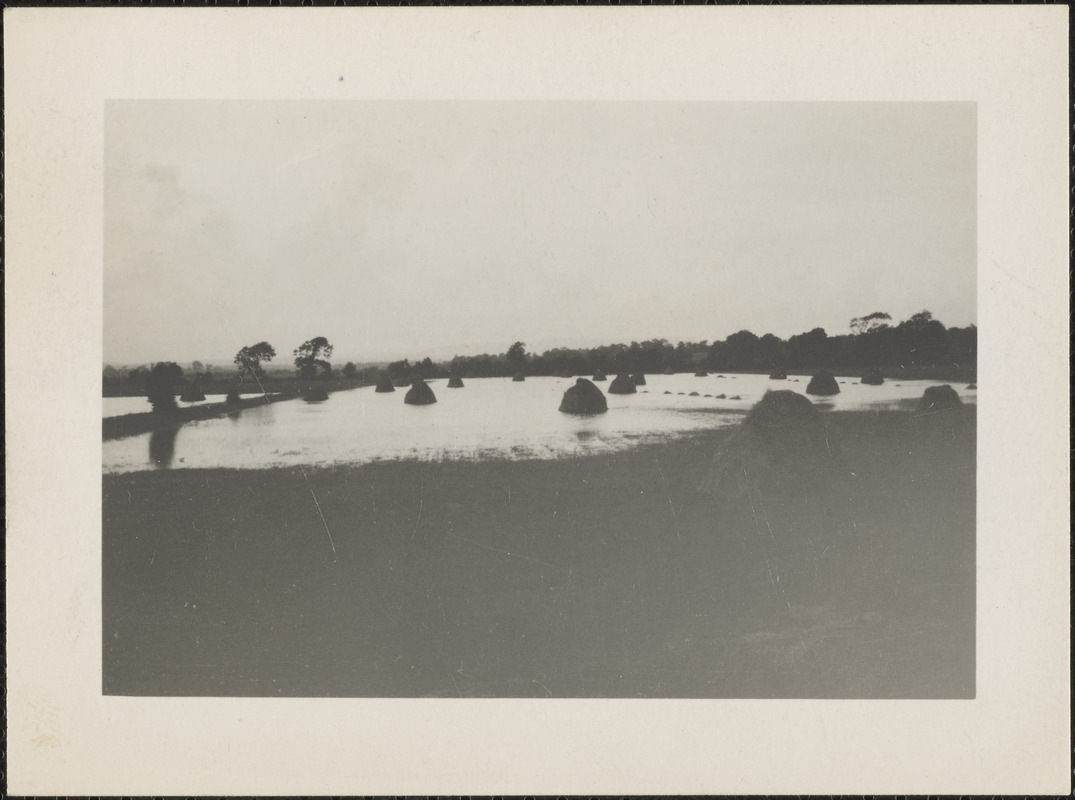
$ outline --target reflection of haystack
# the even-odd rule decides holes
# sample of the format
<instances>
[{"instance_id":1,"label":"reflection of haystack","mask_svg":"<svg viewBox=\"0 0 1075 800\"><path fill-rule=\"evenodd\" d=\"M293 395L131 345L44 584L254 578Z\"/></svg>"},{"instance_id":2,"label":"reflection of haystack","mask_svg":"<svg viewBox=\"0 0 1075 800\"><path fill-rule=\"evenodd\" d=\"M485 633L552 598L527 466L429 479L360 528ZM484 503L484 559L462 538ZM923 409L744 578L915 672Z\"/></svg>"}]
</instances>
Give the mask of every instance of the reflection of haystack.
<instances>
[{"instance_id":1,"label":"reflection of haystack","mask_svg":"<svg viewBox=\"0 0 1075 800\"><path fill-rule=\"evenodd\" d=\"M421 379L419 378L414 380L404 399L405 404L418 405L426 405L433 404L437 402L436 398L431 388Z\"/></svg>"},{"instance_id":2,"label":"reflection of haystack","mask_svg":"<svg viewBox=\"0 0 1075 800\"><path fill-rule=\"evenodd\" d=\"M821 414L806 397L788 390L768 391L718 449L700 489L704 492L727 498L736 498L757 491L771 491L787 489L802 489L847 473L839 447L827 428Z\"/></svg>"},{"instance_id":3,"label":"reflection of haystack","mask_svg":"<svg viewBox=\"0 0 1075 800\"><path fill-rule=\"evenodd\" d=\"M608 390L608 394L626 394L637 393L636 385L629 375L625 374L619 374L610 384Z\"/></svg>"},{"instance_id":4,"label":"reflection of haystack","mask_svg":"<svg viewBox=\"0 0 1075 800\"><path fill-rule=\"evenodd\" d=\"M376 385L375 392L380 393L395 392L395 387L391 379L388 375L382 375L379 379Z\"/></svg>"},{"instance_id":5,"label":"reflection of haystack","mask_svg":"<svg viewBox=\"0 0 1075 800\"><path fill-rule=\"evenodd\" d=\"M591 382L583 378L578 378L575 385L565 391L559 409L562 413L579 414L592 414L603 413L607 411L607 401L602 391Z\"/></svg>"},{"instance_id":6,"label":"reflection of haystack","mask_svg":"<svg viewBox=\"0 0 1075 800\"><path fill-rule=\"evenodd\" d=\"M954 389L950 385L946 385L931 386L926 389L918 405L918 411L939 411L962 407L962 402Z\"/></svg>"}]
</instances>

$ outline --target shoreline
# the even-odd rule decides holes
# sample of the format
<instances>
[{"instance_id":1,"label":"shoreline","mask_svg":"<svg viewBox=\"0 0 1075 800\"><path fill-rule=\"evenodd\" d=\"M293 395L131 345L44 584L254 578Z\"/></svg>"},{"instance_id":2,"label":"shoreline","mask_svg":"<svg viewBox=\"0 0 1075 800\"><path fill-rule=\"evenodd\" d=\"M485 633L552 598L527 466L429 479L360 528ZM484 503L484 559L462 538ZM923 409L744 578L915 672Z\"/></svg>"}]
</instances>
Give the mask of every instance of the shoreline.
<instances>
[{"instance_id":1,"label":"shoreline","mask_svg":"<svg viewBox=\"0 0 1075 800\"><path fill-rule=\"evenodd\" d=\"M679 440L559 460L386 461L350 466L163 470L103 475L104 693L116 695L414 697L974 697L975 409L969 406L951 413L829 412L823 416L854 477L830 483L775 485L746 500L722 501L699 491L715 453L736 428L696 432Z\"/></svg>"}]
</instances>

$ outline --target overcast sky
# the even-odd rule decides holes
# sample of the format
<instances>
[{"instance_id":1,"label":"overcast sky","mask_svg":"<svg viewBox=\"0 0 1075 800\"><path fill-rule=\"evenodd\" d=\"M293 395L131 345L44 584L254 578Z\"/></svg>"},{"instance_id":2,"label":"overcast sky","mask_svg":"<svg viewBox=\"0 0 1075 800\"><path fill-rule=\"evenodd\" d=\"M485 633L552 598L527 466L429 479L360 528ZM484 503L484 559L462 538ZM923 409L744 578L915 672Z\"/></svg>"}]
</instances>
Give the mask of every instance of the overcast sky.
<instances>
[{"instance_id":1,"label":"overcast sky","mask_svg":"<svg viewBox=\"0 0 1075 800\"><path fill-rule=\"evenodd\" d=\"M111 101L106 110L104 344L105 363L132 364L166 360L227 364L241 346L267 340L276 347L279 365L303 341L323 334L336 346L333 363L503 351L519 339L532 351L646 339L717 340L743 328L784 337L822 326L832 335L846 333L850 317L883 310L899 320L926 308L949 326L976 323L976 144L974 104L816 104L436 102L289 102Z\"/></svg>"}]
</instances>

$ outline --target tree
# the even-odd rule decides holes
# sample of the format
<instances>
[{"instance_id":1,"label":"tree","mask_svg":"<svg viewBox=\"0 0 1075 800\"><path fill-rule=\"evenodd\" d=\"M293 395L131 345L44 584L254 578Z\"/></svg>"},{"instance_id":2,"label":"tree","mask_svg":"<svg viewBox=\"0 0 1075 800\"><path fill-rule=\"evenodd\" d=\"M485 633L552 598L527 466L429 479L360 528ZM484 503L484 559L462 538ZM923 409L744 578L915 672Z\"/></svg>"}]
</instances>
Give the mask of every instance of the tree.
<instances>
[{"instance_id":1,"label":"tree","mask_svg":"<svg viewBox=\"0 0 1075 800\"><path fill-rule=\"evenodd\" d=\"M164 414L176 411L178 407L175 398L177 387L183 376L182 368L174 362L160 362L153 365L149 373L147 384L147 398L152 405L154 414Z\"/></svg>"},{"instance_id":2,"label":"tree","mask_svg":"<svg viewBox=\"0 0 1075 800\"><path fill-rule=\"evenodd\" d=\"M326 359L332 355L333 347L324 336L319 336L305 342L292 353L295 357L294 363L303 379L310 380L331 375L331 365Z\"/></svg>"},{"instance_id":3,"label":"tree","mask_svg":"<svg viewBox=\"0 0 1075 800\"><path fill-rule=\"evenodd\" d=\"M356 365L352 362L347 362L343 368L343 375L347 378L351 379L355 377L356 373Z\"/></svg>"},{"instance_id":4,"label":"tree","mask_svg":"<svg viewBox=\"0 0 1075 800\"><path fill-rule=\"evenodd\" d=\"M271 361L276 355L275 349L267 342L263 341L253 345L244 347L235 355L234 362L239 368L239 374L240 378L248 376L260 378L265 374L261 363Z\"/></svg>"},{"instance_id":5,"label":"tree","mask_svg":"<svg viewBox=\"0 0 1075 800\"><path fill-rule=\"evenodd\" d=\"M513 372L521 372L525 370L527 365L527 357L525 349L525 343L517 340L508 350L505 358Z\"/></svg>"},{"instance_id":6,"label":"tree","mask_svg":"<svg viewBox=\"0 0 1075 800\"><path fill-rule=\"evenodd\" d=\"M891 320L891 316L887 313L877 311L861 317L852 318L850 322L850 327L853 334L858 335L867 334L879 329L889 328L887 321Z\"/></svg>"}]
</instances>

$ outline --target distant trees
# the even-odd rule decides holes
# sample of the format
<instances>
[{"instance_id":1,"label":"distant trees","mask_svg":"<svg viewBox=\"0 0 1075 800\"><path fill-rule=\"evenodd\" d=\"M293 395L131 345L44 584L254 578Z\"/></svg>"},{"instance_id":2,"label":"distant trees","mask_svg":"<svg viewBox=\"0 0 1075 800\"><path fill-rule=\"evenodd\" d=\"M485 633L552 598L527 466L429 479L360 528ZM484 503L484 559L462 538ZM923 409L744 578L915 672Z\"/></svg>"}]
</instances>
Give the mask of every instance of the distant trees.
<instances>
[{"instance_id":1,"label":"distant trees","mask_svg":"<svg viewBox=\"0 0 1075 800\"><path fill-rule=\"evenodd\" d=\"M256 344L243 347L236 355L233 362L238 366L240 379L247 377L260 378L264 376L263 362L271 361L276 355L274 348L267 342L263 341Z\"/></svg>"},{"instance_id":2,"label":"distant trees","mask_svg":"<svg viewBox=\"0 0 1075 800\"><path fill-rule=\"evenodd\" d=\"M527 367L527 356L524 342L517 341L509 347L505 357L508 364L513 373L525 372Z\"/></svg>"},{"instance_id":3,"label":"distant trees","mask_svg":"<svg viewBox=\"0 0 1075 800\"><path fill-rule=\"evenodd\" d=\"M324 336L319 336L306 341L293 352L295 365L301 378L305 380L313 380L319 377L330 377L332 370L331 365L326 359L332 355L333 347Z\"/></svg>"},{"instance_id":4,"label":"distant trees","mask_svg":"<svg viewBox=\"0 0 1075 800\"><path fill-rule=\"evenodd\" d=\"M146 386L147 398L152 406L154 414L165 414L176 411L178 407L175 398L180 383L183 377L183 369L174 362L160 362L153 365L149 371Z\"/></svg>"}]
</instances>

